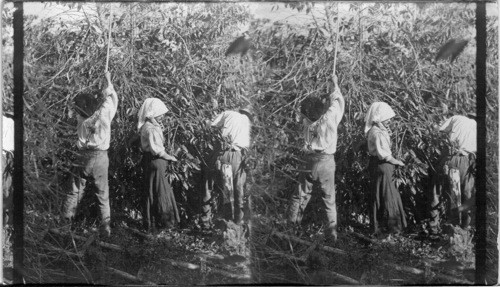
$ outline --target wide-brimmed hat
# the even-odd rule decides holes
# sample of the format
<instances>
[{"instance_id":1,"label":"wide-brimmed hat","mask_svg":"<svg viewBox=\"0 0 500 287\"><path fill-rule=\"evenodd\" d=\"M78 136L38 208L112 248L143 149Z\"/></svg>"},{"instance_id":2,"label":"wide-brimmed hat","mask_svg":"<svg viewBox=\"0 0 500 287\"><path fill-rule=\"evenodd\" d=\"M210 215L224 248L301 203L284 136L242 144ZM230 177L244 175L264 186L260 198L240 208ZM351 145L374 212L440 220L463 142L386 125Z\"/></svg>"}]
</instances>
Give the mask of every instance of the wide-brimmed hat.
<instances>
[{"instance_id":1,"label":"wide-brimmed hat","mask_svg":"<svg viewBox=\"0 0 500 287\"><path fill-rule=\"evenodd\" d=\"M251 117L255 116L254 115L254 111L252 106L251 105L247 105L247 106L240 108L239 111L240 113L244 113Z\"/></svg>"},{"instance_id":2,"label":"wide-brimmed hat","mask_svg":"<svg viewBox=\"0 0 500 287\"><path fill-rule=\"evenodd\" d=\"M476 112L469 112L465 115L470 118L475 119L477 118L477 116Z\"/></svg>"}]
</instances>

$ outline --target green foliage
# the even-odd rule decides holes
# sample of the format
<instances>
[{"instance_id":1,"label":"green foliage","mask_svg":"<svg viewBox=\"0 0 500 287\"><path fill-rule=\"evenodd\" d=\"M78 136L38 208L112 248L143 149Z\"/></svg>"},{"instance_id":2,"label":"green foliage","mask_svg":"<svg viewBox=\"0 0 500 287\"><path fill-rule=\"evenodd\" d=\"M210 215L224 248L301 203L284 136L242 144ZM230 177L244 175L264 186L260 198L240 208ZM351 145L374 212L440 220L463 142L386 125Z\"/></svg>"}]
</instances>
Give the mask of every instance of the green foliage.
<instances>
[{"instance_id":1,"label":"green foliage","mask_svg":"<svg viewBox=\"0 0 500 287\"><path fill-rule=\"evenodd\" d=\"M411 221L416 222L425 218L425 204L429 182L429 175L437 169L437 162L442 151L446 146L445 140L433 131L431 127L452 114L463 114L475 110L474 88L475 71L474 40L455 63L443 62L434 62L435 53L449 37L474 37L474 7L465 5L434 5L430 8L422 10L411 4L398 5L377 3L373 5L351 5L349 11L340 15L340 31L338 56L336 69L340 80L341 89L346 99L346 112L339 128L339 140L336 155L337 166L336 175L339 214L346 216L362 213L367 214L367 155L358 149L364 139L363 130L365 112L373 101L385 101L395 108L397 125L392 129L393 154L404 161L406 166L397 170L396 179ZM261 146L272 168L277 168L285 174L296 177L298 165L290 164L291 160L299 161L302 138L300 124L299 106L302 100L309 96L320 96L332 91L329 81L333 68L334 25L337 18L335 5L327 6L325 13L328 19L306 27L283 25L266 26L262 23L256 24L258 37L258 48L262 54L261 70L272 70L258 82L261 93L259 100L266 122L264 129L259 131L268 141L257 142L257 151ZM496 29L491 23L488 27L490 51L488 81L493 84L488 86L488 95L496 95ZM493 144L497 129L497 105L495 97L488 97L489 114L488 124L492 129L488 142ZM447 111L442 107L443 102L447 104ZM264 148L273 145L274 149Z\"/></svg>"},{"instance_id":2,"label":"green foliage","mask_svg":"<svg viewBox=\"0 0 500 287\"><path fill-rule=\"evenodd\" d=\"M199 185L203 160L218 141L217 135L203 129L202 124L219 109L208 109L205 103L218 103L222 98L214 93L227 68L221 60L224 46L217 43L228 39L224 37L249 16L241 5L199 4L193 5L173 4L164 9L158 9L161 5L124 4L110 12L113 18L109 64L112 80L120 98L118 113L112 124L112 137L110 149L110 192L115 210L140 210L142 172L140 162L141 156L136 146L130 145L129 141L137 131L137 112L145 98L154 97L162 99L172 111L165 134L167 152L176 155L179 161L169 166L168 179L174 184L179 202L184 203L188 192L195 193L194 186ZM86 14L84 21L60 22L50 18L26 25L26 66L26 94L27 116L30 120L25 127L28 131L26 145L27 150L39 159L48 156L54 158L52 168L63 173L68 172L75 150L75 120L67 117L72 99L77 92L103 86L103 77L106 55L108 27L110 11L108 5L97 4L95 13ZM232 99L225 107L231 107L240 103ZM187 205L182 203L183 215L187 216Z\"/></svg>"}]
</instances>

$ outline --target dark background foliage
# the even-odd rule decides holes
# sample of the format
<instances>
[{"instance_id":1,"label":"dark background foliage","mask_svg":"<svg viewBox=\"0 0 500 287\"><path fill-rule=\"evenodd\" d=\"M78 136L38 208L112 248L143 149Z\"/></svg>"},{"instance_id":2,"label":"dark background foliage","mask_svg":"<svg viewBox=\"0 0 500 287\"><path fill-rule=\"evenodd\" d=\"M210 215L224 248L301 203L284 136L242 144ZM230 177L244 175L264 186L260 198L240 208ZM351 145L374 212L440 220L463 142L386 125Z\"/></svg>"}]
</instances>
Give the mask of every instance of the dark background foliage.
<instances>
[{"instance_id":1,"label":"dark background foliage","mask_svg":"<svg viewBox=\"0 0 500 287\"><path fill-rule=\"evenodd\" d=\"M202 124L220 111L252 103L257 113L253 134L253 145L249 155L249 185L256 215L269 213L269 196L282 199L275 209L282 215L287 207L286 200L295 188L302 147L300 104L308 96L325 96L333 90L330 81L333 68L337 22L340 28L336 73L346 101L346 111L340 126L336 163L337 201L341 224L365 223L367 215L367 154L362 148L364 115L372 101L385 101L393 107L397 115L392 141L394 155L405 162L407 166L398 169L396 177L410 221L414 227L423 222L427 216L425 207L428 200L429 174L437 169L437 161L446 143L430 128L452 114L463 114L475 110L475 48L474 5L454 4L352 4L338 16L335 3L327 3L318 15L309 12L319 8L312 3L287 3L287 7L308 13L315 20L307 25L274 23L264 19L253 19L245 5L217 3L189 5L181 4L144 4L117 4L110 14L109 5L97 3L95 13L83 13L82 4L68 4L79 10L83 20L67 21L29 17L25 20L25 166L27 229L28 236L33 225L54 225L64 197L63 183L75 154L75 120L68 115L72 99L78 92L103 86L109 18L113 19L112 38L109 63L112 79L120 99L118 113L113 122L110 155L110 192L113 212L137 218L140 213L141 183L140 152L129 140L136 134L137 112L146 97L159 97L171 110L168 126L165 133L167 152L175 154L180 161L169 166L167 176L173 183L184 223L196 222L202 189L202 172L206 158L220 139ZM497 18L488 19L487 91L488 231L491 247L496 246L497 221L498 143L498 59ZM224 58L224 52L242 25L249 23L253 46L248 56ZM450 38L471 38L467 48L453 63L433 60L439 47ZM4 53L5 72L4 105L12 107L11 54ZM6 29L11 27L12 11L2 13ZM319 219L323 214L314 211L310 217ZM11 43L11 39L3 38L4 45Z\"/></svg>"}]
</instances>

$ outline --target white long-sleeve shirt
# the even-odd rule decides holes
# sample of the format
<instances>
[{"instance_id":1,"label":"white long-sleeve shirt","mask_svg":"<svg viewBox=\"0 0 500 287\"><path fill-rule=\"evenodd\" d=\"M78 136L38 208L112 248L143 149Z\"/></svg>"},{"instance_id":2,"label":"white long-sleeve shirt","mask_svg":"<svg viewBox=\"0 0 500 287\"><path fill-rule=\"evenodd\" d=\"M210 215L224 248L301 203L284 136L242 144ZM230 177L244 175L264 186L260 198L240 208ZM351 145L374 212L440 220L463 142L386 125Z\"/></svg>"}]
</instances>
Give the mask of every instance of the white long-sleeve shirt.
<instances>
[{"instance_id":1,"label":"white long-sleeve shirt","mask_svg":"<svg viewBox=\"0 0 500 287\"><path fill-rule=\"evenodd\" d=\"M149 152L155 156L161 156L165 153L164 142L164 138L162 130L160 126L147 121L141 128L140 132L141 148L144 152Z\"/></svg>"},{"instance_id":2,"label":"white long-sleeve shirt","mask_svg":"<svg viewBox=\"0 0 500 287\"><path fill-rule=\"evenodd\" d=\"M450 142L457 144L458 151L462 153L475 153L477 150L477 125L476 121L465 116L460 115L456 115L451 117L444 122L441 126L439 130L448 134Z\"/></svg>"},{"instance_id":3,"label":"white long-sleeve shirt","mask_svg":"<svg viewBox=\"0 0 500 287\"><path fill-rule=\"evenodd\" d=\"M222 136L228 139L235 150L249 148L250 144L251 121L247 116L238 112L234 111L225 111L217 116L212 122L211 125L213 127L218 127L222 129Z\"/></svg>"},{"instance_id":4,"label":"white long-sleeve shirt","mask_svg":"<svg viewBox=\"0 0 500 287\"><path fill-rule=\"evenodd\" d=\"M385 160L389 159L392 155L391 148L390 136L388 130L380 124L374 124L367 134L367 141L368 151L371 156L376 156L380 160Z\"/></svg>"},{"instance_id":5,"label":"white long-sleeve shirt","mask_svg":"<svg viewBox=\"0 0 500 287\"><path fill-rule=\"evenodd\" d=\"M334 154L336 151L338 136L337 128L343 116L345 107L344 99L339 89L335 89L331 97L332 98L331 105L325 114L324 114L315 122L306 121L304 129L305 145L305 150L318 151L327 154Z\"/></svg>"},{"instance_id":6,"label":"white long-sleeve shirt","mask_svg":"<svg viewBox=\"0 0 500 287\"><path fill-rule=\"evenodd\" d=\"M90 117L86 119L77 114L77 130L78 138L77 147L80 149L105 150L109 149L111 134L111 123L117 111L118 102L118 98L115 91L111 86L102 93L107 97L101 107Z\"/></svg>"},{"instance_id":7,"label":"white long-sleeve shirt","mask_svg":"<svg viewBox=\"0 0 500 287\"><path fill-rule=\"evenodd\" d=\"M2 134L3 132L2 139L2 149L5 151L10 151L10 152L14 151L14 120L8 117L3 116L2 123Z\"/></svg>"}]
</instances>

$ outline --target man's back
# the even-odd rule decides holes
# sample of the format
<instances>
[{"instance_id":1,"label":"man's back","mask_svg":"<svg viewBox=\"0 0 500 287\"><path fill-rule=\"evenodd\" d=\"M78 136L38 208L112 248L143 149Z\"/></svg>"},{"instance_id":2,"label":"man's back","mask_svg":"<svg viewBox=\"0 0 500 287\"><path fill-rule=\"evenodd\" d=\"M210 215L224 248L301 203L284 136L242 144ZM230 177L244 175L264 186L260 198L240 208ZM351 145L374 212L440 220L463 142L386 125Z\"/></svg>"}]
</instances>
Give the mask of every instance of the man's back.
<instances>
[{"instance_id":1,"label":"man's back","mask_svg":"<svg viewBox=\"0 0 500 287\"><path fill-rule=\"evenodd\" d=\"M458 149L461 151L471 152L473 153L477 151L477 125L476 121L465 116L457 115L446 120L440 127L440 131L448 133L450 141L457 144Z\"/></svg>"},{"instance_id":2,"label":"man's back","mask_svg":"<svg viewBox=\"0 0 500 287\"><path fill-rule=\"evenodd\" d=\"M222 136L228 138L232 144L240 148L248 148L250 145L250 135L251 123L249 118L245 115L241 113L234 111L227 111L222 113L212 122L212 126L218 127L222 128Z\"/></svg>"},{"instance_id":3,"label":"man's back","mask_svg":"<svg viewBox=\"0 0 500 287\"><path fill-rule=\"evenodd\" d=\"M14 149L14 123L13 119L9 118L10 117L3 116L2 123L2 134L3 132L2 141L2 149L6 151L13 151Z\"/></svg>"}]
</instances>

